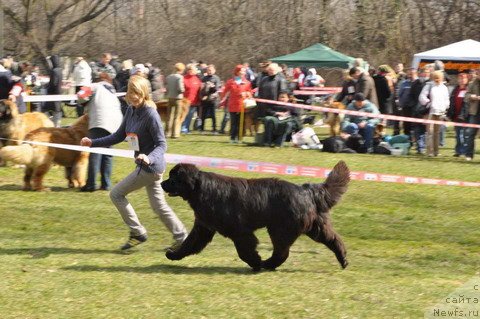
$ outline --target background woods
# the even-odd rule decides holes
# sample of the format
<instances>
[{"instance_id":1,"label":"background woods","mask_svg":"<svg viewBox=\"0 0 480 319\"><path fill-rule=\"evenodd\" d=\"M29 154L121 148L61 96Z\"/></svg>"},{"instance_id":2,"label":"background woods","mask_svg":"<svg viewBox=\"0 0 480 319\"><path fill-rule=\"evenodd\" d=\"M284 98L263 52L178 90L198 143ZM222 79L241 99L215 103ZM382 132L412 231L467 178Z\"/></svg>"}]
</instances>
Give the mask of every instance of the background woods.
<instances>
[{"instance_id":1,"label":"background woods","mask_svg":"<svg viewBox=\"0 0 480 319\"><path fill-rule=\"evenodd\" d=\"M220 2L213 0L93 0L2 0L5 34L5 53L15 53L19 58L41 61L49 54L84 55L90 58L97 58L102 51L116 52L122 59L131 58L136 61L151 62L170 72L170 65L176 61L201 60L217 64L220 73L229 72L234 64L245 61L255 64L260 60L292 52L317 42L321 42L345 54L366 59L373 65L403 61L408 65L414 53L468 38L480 40L480 0L426 0L422 1L404 0L278 0L274 1L232 0Z\"/></svg>"}]
</instances>

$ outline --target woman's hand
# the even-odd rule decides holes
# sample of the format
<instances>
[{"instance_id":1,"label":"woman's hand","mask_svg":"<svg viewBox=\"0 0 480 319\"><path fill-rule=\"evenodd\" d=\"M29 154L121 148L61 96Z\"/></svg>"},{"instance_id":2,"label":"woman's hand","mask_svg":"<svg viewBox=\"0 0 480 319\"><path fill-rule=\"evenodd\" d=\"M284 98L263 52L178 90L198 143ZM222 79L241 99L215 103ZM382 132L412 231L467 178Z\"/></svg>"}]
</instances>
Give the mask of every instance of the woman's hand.
<instances>
[{"instance_id":1,"label":"woman's hand","mask_svg":"<svg viewBox=\"0 0 480 319\"><path fill-rule=\"evenodd\" d=\"M150 161L147 155L143 154L139 154L136 159L137 160L141 161L148 165L150 164Z\"/></svg>"},{"instance_id":2,"label":"woman's hand","mask_svg":"<svg viewBox=\"0 0 480 319\"><path fill-rule=\"evenodd\" d=\"M85 146L90 147L92 144L92 140L90 138L86 137L85 137L80 141L80 145L83 146Z\"/></svg>"}]
</instances>

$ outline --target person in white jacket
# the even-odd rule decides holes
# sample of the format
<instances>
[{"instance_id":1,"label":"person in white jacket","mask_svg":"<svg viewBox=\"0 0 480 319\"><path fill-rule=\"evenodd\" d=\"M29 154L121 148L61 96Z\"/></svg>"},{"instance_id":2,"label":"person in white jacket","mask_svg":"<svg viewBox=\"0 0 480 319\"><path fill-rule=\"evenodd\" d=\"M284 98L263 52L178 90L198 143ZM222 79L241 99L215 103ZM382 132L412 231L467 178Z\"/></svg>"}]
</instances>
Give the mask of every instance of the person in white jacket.
<instances>
[{"instance_id":1,"label":"person in white jacket","mask_svg":"<svg viewBox=\"0 0 480 319\"><path fill-rule=\"evenodd\" d=\"M445 116L446 112L449 107L450 102L448 89L444 83L444 75L442 71L435 71L432 75L433 81L426 84L423 89L419 97L419 102L423 105L427 105L429 111L426 118L430 120L442 120ZM427 124L427 156L438 156L439 154L440 134L441 124Z\"/></svg>"},{"instance_id":2,"label":"person in white jacket","mask_svg":"<svg viewBox=\"0 0 480 319\"><path fill-rule=\"evenodd\" d=\"M308 71L308 73L303 82L303 85L309 87L319 87L324 86L325 81L321 76L317 74L317 72L315 68L310 68Z\"/></svg>"},{"instance_id":3,"label":"person in white jacket","mask_svg":"<svg viewBox=\"0 0 480 319\"><path fill-rule=\"evenodd\" d=\"M84 89L78 92L79 101L84 104L89 117L89 139L98 138L107 136L117 131L121 124L123 119L120 102L115 94L115 90L107 73L100 73L100 81L84 87ZM108 190L111 188L112 156L92 153L90 153L89 160L87 180L86 185L81 188L81 192L92 192L97 190L96 179L99 172L101 176L101 183L100 190Z\"/></svg>"},{"instance_id":4,"label":"person in white jacket","mask_svg":"<svg viewBox=\"0 0 480 319\"><path fill-rule=\"evenodd\" d=\"M77 57L75 63L73 71L73 79L75 83L75 93L79 92L82 86L89 86L92 82L92 70L87 61L85 61L83 57ZM84 111L83 106L77 103L74 103L76 107L76 112L79 117L83 115Z\"/></svg>"}]
</instances>

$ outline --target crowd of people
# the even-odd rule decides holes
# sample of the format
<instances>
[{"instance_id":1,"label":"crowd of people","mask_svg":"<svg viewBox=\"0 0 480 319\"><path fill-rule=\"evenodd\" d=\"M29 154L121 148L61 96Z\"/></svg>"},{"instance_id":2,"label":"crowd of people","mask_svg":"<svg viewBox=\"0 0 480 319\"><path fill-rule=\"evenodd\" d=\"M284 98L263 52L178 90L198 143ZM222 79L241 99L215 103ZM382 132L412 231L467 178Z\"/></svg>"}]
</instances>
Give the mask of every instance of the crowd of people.
<instances>
[{"instance_id":1,"label":"crowd of people","mask_svg":"<svg viewBox=\"0 0 480 319\"><path fill-rule=\"evenodd\" d=\"M402 64L397 64L395 71L387 65L380 65L377 70L371 68L367 71L358 66L351 68L342 86L342 90L336 97L337 101L341 101L348 105L347 109L376 114L390 114L436 121L442 121L467 122L473 124L480 124L479 117L478 100L480 70L458 73L456 81L448 77L441 60L434 63L426 65L419 70L410 68L404 72ZM417 153L434 157L439 155L439 148L445 144L445 125L435 124L414 123L405 121L403 125L403 134L407 137L409 142L416 145ZM344 121L342 127L347 134L360 134L365 140L365 152L373 152L374 142L374 133L379 123L378 119L347 116ZM474 143L478 129L455 126L456 138L454 157L462 156L469 161L474 157ZM387 125L393 127L393 136L401 133L400 121L384 121L381 125ZM454 81L456 85L449 85Z\"/></svg>"},{"instance_id":2,"label":"crowd of people","mask_svg":"<svg viewBox=\"0 0 480 319\"><path fill-rule=\"evenodd\" d=\"M246 63L237 65L233 71L232 77L222 81L216 73L215 65L191 60L188 64L176 63L170 75L164 76L159 68L150 63L134 64L132 60L119 61L118 57L104 52L96 62L89 62L83 57L77 57L71 69L75 92L79 92L82 87L101 82L109 83L111 92L126 92L129 78L133 75L139 75L148 79L150 93L154 103L168 98L168 113L164 121L167 138L177 138L194 130L205 133L206 121L211 118L212 134L225 134L228 122L230 125L230 143L238 143L246 132L245 125L249 126L257 136L256 141L263 146L282 147L292 134L302 129L304 112L297 108L265 102L255 102L253 98L278 101L300 101L291 93L305 87L322 87L326 82L314 68L292 68L267 61L260 63L256 72ZM456 81L448 76L441 61L426 65L419 70L411 68L405 70L403 64L399 63L393 68L388 65L381 65L377 68L370 67L361 59L356 59L353 67L345 71L341 91L334 96L335 101L343 103L347 109L376 114L389 114L434 120L449 120L479 124L478 97L478 70L458 74ZM380 140L374 138L380 127L392 127L394 136L405 135L411 144L416 146L417 153L438 156L440 147L445 144L445 125L395 121L383 121L373 118L346 116L341 124L343 140L353 135L360 135L364 140L363 147L358 152L373 153ZM10 56L0 62L1 98L15 99L19 105L20 112L26 111L21 92L26 91L38 94L40 85L38 67L26 62L16 64ZM473 128L455 127L456 141L454 156L464 156L468 161L474 157L474 142L477 131ZM62 90L62 77L65 73L61 67L58 56L51 56L49 60L50 68L45 94L60 94ZM49 113L55 124L59 127L62 113L61 102L47 102L41 104L41 111ZM75 106L78 116L83 115L85 106L72 100L68 105ZM218 108L225 109L222 123L217 123L215 113ZM182 102L185 98L189 104L188 112L182 119ZM127 104L120 98L123 115ZM261 124L265 130L261 134L259 128Z\"/></svg>"}]
</instances>

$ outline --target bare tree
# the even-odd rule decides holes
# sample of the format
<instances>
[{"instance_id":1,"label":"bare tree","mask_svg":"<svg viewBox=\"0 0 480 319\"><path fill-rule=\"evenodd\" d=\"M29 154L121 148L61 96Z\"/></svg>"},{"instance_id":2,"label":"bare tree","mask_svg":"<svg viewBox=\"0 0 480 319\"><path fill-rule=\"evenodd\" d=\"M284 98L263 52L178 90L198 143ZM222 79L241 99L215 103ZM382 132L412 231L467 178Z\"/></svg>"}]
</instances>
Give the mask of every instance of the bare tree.
<instances>
[{"instance_id":1,"label":"bare tree","mask_svg":"<svg viewBox=\"0 0 480 319\"><path fill-rule=\"evenodd\" d=\"M54 52L76 54L81 52L92 58L102 52L115 51L123 58L132 58L138 63L151 62L169 71L172 64L179 61L186 62L193 59L216 63L218 72L224 76L230 76L234 65L241 62L249 62L254 65L262 60L293 52L318 42L324 43L336 50L354 57L361 57L375 65L402 61L408 63L414 53L468 38L480 40L480 15L474 13L480 10L479 0L312 0L278 0L274 1L240 0L192 0L186 1L163 0L3 0L3 11L6 17L5 34L6 49L16 51L22 58L43 57Z\"/></svg>"},{"instance_id":2,"label":"bare tree","mask_svg":"<svg viewBox=\"0 0 480 319\"><path fill-rule=\"evenodd\" d=\"M38 1L32 0L24 0L20 1L4 0L2 4L5 15L11 22L13 27L11 30L16 33L22 40L22 45L27 45L33 50L34 54L43 58L61 48L68 47L77 40L82 25L97 18L107 10L115 0L95 0L91 1L81 0L66 0L58 1L42 0Z\"/></svg>"}]
</instances>

